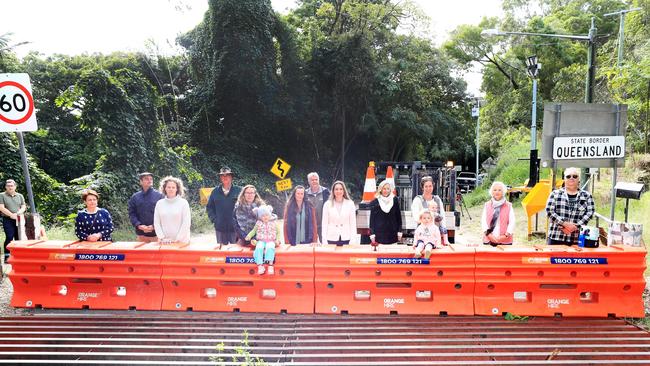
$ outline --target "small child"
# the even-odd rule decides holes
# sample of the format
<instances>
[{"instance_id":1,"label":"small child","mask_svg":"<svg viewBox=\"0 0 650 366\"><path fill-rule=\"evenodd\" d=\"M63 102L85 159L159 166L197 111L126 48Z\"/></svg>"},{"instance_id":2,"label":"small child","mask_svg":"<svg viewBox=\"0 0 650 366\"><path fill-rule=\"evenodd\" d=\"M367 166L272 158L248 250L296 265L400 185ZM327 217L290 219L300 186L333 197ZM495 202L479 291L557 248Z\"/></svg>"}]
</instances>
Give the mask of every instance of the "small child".
<instances>
[{"instance_id":1,"label":"small child","mask_svg":"<svg viewBox=\"0 0 650 366\"><path fill-rule=\"evenodd\" d=\"M253 255L255 262L258 266L258 275L262 275L266 272L270 275L274 274L275 247L280 243L277 235L278 231L277 224L277 216L272 213L273 208L269 205L263 205L253 209L258 218L256 224L249 234L246 236L246 240L250 240L251 243L255 248ZM266 263L269 269L264 268ZM254 235L256 239L251 240Z\"/></svg>"},{"instance_id":2,"label":"small child","mask_svg":"<svg viewBox=\"0 0 650 366\"><path fill-rule=\"evenodd\" d=\"M424 250L424 255L427 260L429 258L433 249L442 247L440 230L434 222L433 214L428 210L423 210L420 214L420 224L417 228L414 234L414 241L416 244L414 258L421 258Z\"/></svg>"}]
</instances>

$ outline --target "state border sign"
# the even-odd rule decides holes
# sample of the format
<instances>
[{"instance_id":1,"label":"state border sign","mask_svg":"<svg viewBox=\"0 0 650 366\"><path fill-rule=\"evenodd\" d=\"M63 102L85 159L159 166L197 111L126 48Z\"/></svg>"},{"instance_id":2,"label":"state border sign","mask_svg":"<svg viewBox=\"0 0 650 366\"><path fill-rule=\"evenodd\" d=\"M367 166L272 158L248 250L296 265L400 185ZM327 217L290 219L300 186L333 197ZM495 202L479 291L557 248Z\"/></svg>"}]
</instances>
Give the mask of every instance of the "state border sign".
<instances>
[{"instance_id":1,"label":"state border sign","mask_svg":"<svg viewBox=\"0 0 650 366\"><path fill-rule=\"evenodd\" d=\"M627 124L627 105L584 103L547 103L544 107L544 118L542 136L541 167L556 168L576 167L583 168L600 168L623 167L625 163L625 135Z\"/></svg>"},{"instance_id":2,"label":"state border sign","mask_svg":"<svg viewBox=\"0 0 650 366\"><path fill-rule=\"evenodd\" d=\"M38 129L35 113L35 108L29 75L24 73L0 74L0 132L35 131Z\"/></svg>"}]
</instances>

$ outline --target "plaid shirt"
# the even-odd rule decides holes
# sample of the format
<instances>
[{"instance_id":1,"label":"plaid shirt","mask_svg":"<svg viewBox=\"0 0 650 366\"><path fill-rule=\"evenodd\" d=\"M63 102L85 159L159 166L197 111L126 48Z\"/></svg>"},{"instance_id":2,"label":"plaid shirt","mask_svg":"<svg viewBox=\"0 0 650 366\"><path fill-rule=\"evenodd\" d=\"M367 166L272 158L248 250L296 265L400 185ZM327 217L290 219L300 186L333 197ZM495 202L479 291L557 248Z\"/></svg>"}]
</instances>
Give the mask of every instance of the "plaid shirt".
<instances>
[{"instance_id":1,"label":"plaid shirt","mask_svg":"<svg viewBox=\"0 0 650 366\"><path fill-rule=\"evenodd\" d=\"M589 192L583 190L579 190L577 195L575 204L573 208L570 205L569 198L564 187L552 192L548 199L546 206L546 212L550 221L550 225L548 237L554 240L571 243L577 243L580 230L572 232L569 236L563 233L561 223L564 222L573 223L580 229L582 226L587 224L594 214L595 210L594 200Z\"/></svg>"}]
</instances>

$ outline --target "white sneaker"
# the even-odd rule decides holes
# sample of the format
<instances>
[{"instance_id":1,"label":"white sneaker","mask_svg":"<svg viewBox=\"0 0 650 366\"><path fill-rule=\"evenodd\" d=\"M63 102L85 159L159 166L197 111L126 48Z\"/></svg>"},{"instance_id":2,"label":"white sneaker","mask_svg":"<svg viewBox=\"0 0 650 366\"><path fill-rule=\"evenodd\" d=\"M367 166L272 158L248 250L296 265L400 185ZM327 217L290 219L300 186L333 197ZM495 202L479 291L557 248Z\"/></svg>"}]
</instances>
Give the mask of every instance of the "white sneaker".
<instances>
[{"instance_id":1,"label":"white sneaker","mask_svg":"<svg viewBox=\"0 0 650 366\"><path fill-rule=\"evenodd\" d=\"M415 258L421 258L422 256L422 252L415 252L414 257Z\"/></svg>"},{"instance_id":2,"label":"white sneaker","mask_svg":"<svg viewBox=\"0 0 650 366\"><path fill-rule=\"evenodd\" d=\"M267 274L270 275L274 275L274 268L271 264L269 267L268 265L268 269Z\"/></svg>"},{"instance_id":3,"label":"white sneaker","mask_svg":"<svg viewBox=\"0 0 650 366\"><path fill-rule=\"evenodd\" d=\"M425 254L424 255L426 259L429 259L430 257L432 252L431 249L428 248L425 250Z\"/></svg>"},{"instance_id":4,"label":"white sneaker","mask_svg":"<svg viewBox=\"0 0 650 366\"><path fill-rule=\"evenodd\" d=\"M265 267L263 265L259 265L258 268L258 275L263 275L265 272Z\"/></svg>"}]
</instances>

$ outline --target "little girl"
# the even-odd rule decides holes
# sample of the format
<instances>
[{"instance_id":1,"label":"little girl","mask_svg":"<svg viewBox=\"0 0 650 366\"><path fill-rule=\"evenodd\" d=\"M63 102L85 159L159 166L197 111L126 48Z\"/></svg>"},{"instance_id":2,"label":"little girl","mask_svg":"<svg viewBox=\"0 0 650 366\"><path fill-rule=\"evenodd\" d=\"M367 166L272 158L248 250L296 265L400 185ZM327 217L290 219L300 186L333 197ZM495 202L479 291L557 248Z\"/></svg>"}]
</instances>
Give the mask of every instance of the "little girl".
<instances>
[{"instance_id":1,"label":"little girl","mask_svg":"<svg viewBox=\"0 0 650 366\"><path fill-rule=\"evenodd\" d=\"M440 230L434 222L433 214L428 210L423 210L420 214L420 224L417 228L414 235L415 249L414 258L421 258L424 250L424 255L427 260L429 258L433 249L442 247L441 240Z\"/></svg>"},{"instance_id":2,"label":"little girl","mask_svg":"<svg viewBox=\"0 0 650 366\"><path fill-rule=\"evenodd\" d=\"M272 213L273 208L269 205L263 205L252 209L257 214L258 219L254 227L246 237L255 247L253 255L255 262L258 266L258 275L262 275L266 272L270 275L274 275L274 270L275 248L280 242L277 235L278 231L277 224L277 216ZM269 269L264 268L266 263ZM256 239L251 240L254 235Z\"/></svg>"}]
</instances>

